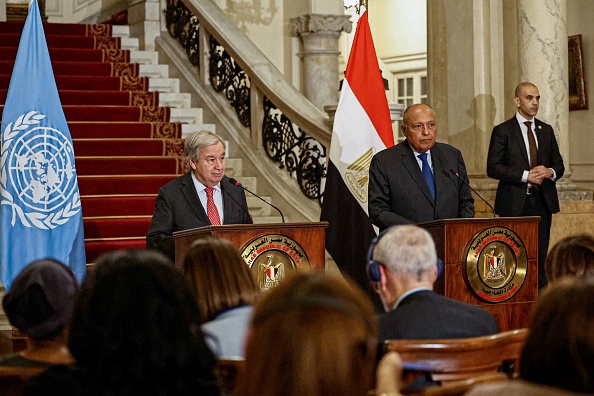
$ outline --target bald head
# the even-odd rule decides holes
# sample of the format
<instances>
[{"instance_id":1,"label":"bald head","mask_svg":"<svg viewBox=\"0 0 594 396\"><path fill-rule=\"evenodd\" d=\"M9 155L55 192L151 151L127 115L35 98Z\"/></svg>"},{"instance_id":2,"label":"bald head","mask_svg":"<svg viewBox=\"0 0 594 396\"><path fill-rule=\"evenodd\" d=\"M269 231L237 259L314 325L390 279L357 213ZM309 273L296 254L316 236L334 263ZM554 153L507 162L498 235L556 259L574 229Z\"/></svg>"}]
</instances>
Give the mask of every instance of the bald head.
<instances>
[{"instance_id":1,"label":"bald head","mask_svg":"<svg viewBox=\"0 0 594 396\"><path fill-rule=\"evenodd\" d=\"M527 88L532 88L539 89L533 83L527 82L523 82L519 84L518 84L515 90L515 97L521 97L523 90Z\"/></svg>"}]
</instances>

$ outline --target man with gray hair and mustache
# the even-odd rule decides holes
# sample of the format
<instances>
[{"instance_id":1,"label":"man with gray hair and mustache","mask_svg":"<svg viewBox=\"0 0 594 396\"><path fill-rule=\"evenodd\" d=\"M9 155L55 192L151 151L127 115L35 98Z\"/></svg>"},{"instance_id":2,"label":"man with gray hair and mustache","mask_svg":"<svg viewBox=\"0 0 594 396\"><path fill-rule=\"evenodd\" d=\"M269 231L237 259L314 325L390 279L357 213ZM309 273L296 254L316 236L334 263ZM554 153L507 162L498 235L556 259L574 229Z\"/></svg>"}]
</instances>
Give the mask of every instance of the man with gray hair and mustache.
<instances>
[{"instance_id":1,"label":"man with gray hair and mustache","mask_svg":"<svg viewBox=\"0 0 594 396\"><path fill-rule=\"evenodd\" d=\"M438 261L434 242L431 236L426 230L414 225L392 226L379 235L372 244L369 257L377 268L377 277L370 275L374 289L379 295L387 312L380 317L380 329L379 340L396 339L435 339L475 337L497 333L498 327L495 319L491 314L479 307L448 298L433 291L433 286L438 276Z\"/></svg>"}]
</instances>

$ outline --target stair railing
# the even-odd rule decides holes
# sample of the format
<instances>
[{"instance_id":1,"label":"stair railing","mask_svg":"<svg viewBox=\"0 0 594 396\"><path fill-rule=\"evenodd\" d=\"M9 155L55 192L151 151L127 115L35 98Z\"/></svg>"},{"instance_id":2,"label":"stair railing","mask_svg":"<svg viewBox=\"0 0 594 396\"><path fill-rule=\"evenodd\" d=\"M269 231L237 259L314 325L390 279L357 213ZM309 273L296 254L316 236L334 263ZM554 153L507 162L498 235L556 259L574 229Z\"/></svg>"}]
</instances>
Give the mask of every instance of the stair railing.
<instances>
[{"instance_id":1,"label":"stair railing","mask_svg":"<svg viewBox=\"0 0 594 396\"><path fill-rule=\"evenodd\" d=\"M330 144L331 129L328 117L307 100L294 86L287 82L282 74L220 8L211 0L168 0L165 15L168 32L185 50L191 63L197 66L200 80L210 84L213 89L223 94L234 109L250 141L257 147L263 147L269 158L278 163L280 168L285 168L296 179L301 190L308 198L320 200L322 181L326 174L326 151ZM201 57L201 48L207 49Z\"/></svg>"}]
</instances>

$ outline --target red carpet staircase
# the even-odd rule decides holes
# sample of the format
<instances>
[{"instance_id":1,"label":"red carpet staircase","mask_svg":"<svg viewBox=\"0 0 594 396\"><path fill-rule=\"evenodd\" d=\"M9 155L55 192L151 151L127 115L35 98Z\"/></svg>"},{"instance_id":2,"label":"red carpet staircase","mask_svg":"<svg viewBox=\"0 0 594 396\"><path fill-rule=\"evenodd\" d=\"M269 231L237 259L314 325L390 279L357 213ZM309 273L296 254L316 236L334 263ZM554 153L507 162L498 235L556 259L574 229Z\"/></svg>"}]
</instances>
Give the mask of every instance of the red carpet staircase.
<instances>
[{"instance_id":1,"label":"red carpet staircase","mask_svg":"<svg viewBox=\"0 0 594 396\"><path fill-rule=\"evenodd\" d=\"M73 139L84 221L87 262L92 264L102 252L116 249L145 247L145 237L149 226L158 188L184 172L182 126L180 122L171 122L172 108L159 106L161 92L152 92L159 88L149 87L149 78L139 76L140 64L130 63L130 51L122 48L122 38L112 37L112 25L81 25L45 24L45 31L61 100ZM0 104L4 104L22 28L22 22L0 22Z\"/></svg>"}]
</instances>

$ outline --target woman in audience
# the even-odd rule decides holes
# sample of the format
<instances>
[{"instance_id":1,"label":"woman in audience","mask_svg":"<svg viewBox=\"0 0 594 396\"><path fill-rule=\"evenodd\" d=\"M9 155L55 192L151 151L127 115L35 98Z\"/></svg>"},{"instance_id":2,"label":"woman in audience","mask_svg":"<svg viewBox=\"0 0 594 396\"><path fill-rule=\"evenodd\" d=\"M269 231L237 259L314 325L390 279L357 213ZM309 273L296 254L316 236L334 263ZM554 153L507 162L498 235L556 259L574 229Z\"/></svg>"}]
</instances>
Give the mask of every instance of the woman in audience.
<instances>
[{"instance_id":1,"label":"woman in audience","mask_svg":"<svg viewBox=\"0 0 594 396\"><path fill-rule=\"evenodd\" d=\"M72 364L74 360L67 347L67 330L69 326L76 294L79 288L78 283L70 268L53 259L42 259L33 262L24 268L15 279L9 291L3 298L3 308L11 324L27 337L27 350L0 359L0 366L9 367L37 367L46 368L53 364Z\"/></svg>"},{"instance_id":2,"label":"woman in audience","mask_svg":"<svg viewBox=\"0 0 594 396\"><path fill-rule=\"evenodd\" d=\"M246 346L245 370L240 379L238 394L242 396L351 396L364 396L373 386L373 376L377 345L377 324L372 303L364 292L338 278L328 276L316 271L298 274L286 280L279 286L263 296L255 309Z\"/></svg>"},{"instance_id":3,"label":"woman in audience","mask_svg":"<svg viewBox=\"0 0 594 396\"><path fill-rule=\"evenodd\" d=\"M520 365L520 377L531 382L556 387L575 392L588 393L594 393L594 279L569 279L550 289L539 301L522 354Z\"/></svg>"},{"instance_id":4,"label":"woman in audience","mask_svg":"<svg viewBox=\"0 0 594 396\"><path fill-rule=\"evenodd\" d=\"M590 277L594 276L594 236L590 234L578 234L580 235L569 236L562 239L555 244L548 254L545 263L545 269L547 278L549 283L553 283L566 276L577 277Z\"/></svg>"},{"instance_id":5,"label":"woman in audience","mask_svg":"<svg viewBox=\"0 0 594 396\"><path fill-rule=\"evenodd\" d=\"M253 309L252 306L260 295L260 291L247 265L235 247L228 240L208 237L194 242L186 254L183 266L184 272L195 292L200 312L200 322L207 342L218 357L244 356L244 345L246 335Z\"/></svg>"},{"instance_id":6,"label":"woman in audience","mask_svg":"<svg viewBox=\"0 0 594 396\"><path fill-rule=\"evenodd\" d=\"M115 251L102 256L87 275L75 305L69 342L70 351L76 359L78 370L67 372L49 369L30 386L34 390L29 394L49 394L48 389L54 389L54 393L88 395L218 395L214 373L216 359L206 344L199 326L200 313L193 294L186 279L165 256L155 251Z\"/></svg>"},{"instance_id":7,"label":"woman in audience","mask_svg":"<svg viewBox=\"0 0 594 396\"><path fill-rule=\"evenodd\" d=\"M526 395L564 395L568 392L594 394L594 278L566 278L549 286L538 303L522 353L520 363L520 378L524 381L506 381L502 383L477 386L468 395L496 395L503 394Z\"/></svg>"}]
</instances>

